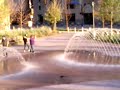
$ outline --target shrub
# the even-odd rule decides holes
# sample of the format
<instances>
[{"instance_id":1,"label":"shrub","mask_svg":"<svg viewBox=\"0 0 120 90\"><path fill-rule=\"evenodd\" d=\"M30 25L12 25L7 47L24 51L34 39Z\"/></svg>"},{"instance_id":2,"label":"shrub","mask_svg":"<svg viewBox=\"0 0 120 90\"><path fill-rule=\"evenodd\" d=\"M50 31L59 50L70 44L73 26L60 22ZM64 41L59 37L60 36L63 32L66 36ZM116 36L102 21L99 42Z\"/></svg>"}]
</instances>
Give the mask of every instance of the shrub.
<instances>
[{"instance_id":1,"label":"shrub","mask_svg":"<svg viewBox=\"0 0 120 90\"><path fill-rule=\"evenodd\" d=\"M103 34L98 32L96 35L95 40L105 42L117 44L120 44L120 34L114 33L111 35L110 33L108 34L104 33L104 35L101 35ZM92 35L94 34L90 32L87 37L91 37L92 40L94 36Z\"/></svg>"},{"instance_id":2,"label":"shrub","mask_svg":"<svg viewBox=\"0 0 120 90\"><path fill-rule=\"evenodd\" d=\"M0 40L4 34L5 35L8 37L9 41L12 40L16 40L14 41L18 43L16 44L21 44L23 42L22 39L23 35L27 34L28 37L30 37L30 35L35 35L38 39L40 37L52 35L53 33L57 33L58 32L53 32L50 27L44 26L43 26L39 28L26 29L18 30L19 29L13 30L4 30L0 31Z\"/></svg>"}]
</instances>

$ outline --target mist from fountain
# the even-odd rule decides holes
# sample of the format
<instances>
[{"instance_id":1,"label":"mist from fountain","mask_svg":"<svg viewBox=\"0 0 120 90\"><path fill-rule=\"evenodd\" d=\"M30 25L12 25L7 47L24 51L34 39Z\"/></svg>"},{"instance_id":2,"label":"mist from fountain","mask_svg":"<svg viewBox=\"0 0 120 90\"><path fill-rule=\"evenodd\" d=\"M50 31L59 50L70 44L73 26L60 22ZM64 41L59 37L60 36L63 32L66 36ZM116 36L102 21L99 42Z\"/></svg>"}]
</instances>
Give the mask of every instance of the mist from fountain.
<instances>
[{"instance_id":1,"label":"mist from fountain","mask_svg":"<svg viewBox=\"0 0 120 90\"><path fill-rule=\"evenodd\" d=\"M0 73L1 75L4 74L8 74L6 75L11 74L18 72L20 72L33 68L37 67L31 63L26 61L20 52L14 48L8 47L1 47L0 50L0 66L3 72Z\"/></svg>"},{"instance_id":2,"label":"mist from fountain","mask_svg":"<svg viewBox=\"0 0 120 90\"><path fill-rule=\"evenodd\" d=\"M12 56L12 58L16 57L18 61L22 64L24 61L25 63L25 60L21 54L22 53L18 52L19 51L13 48L7 47L1 47L0 50L0 61L3 61L7 59L5 58L11 58Z\"/></svg>"},{"instance_id":3,"label":"mist from fountain","mask_svg":"<svg viewBox=\"0 0 120 90\"><path fill-rule=\"evenodd\" d=\"M64 56L65 60L66 58L73 61L73 62L76 61L79 63L89 64L104 65L118 65L119 67L120 61L120 47L119 42L115 39L117 43L115 44L111 43L114 42L114 41L105 42L103 38L103 37L107 37L106 32L105 32L98 30L94 31L96 30L90 30L92 31L87 31L83 32L75 33L71 39L70 39L66 48L65 49Z\"/></svg>"}]
</instances>

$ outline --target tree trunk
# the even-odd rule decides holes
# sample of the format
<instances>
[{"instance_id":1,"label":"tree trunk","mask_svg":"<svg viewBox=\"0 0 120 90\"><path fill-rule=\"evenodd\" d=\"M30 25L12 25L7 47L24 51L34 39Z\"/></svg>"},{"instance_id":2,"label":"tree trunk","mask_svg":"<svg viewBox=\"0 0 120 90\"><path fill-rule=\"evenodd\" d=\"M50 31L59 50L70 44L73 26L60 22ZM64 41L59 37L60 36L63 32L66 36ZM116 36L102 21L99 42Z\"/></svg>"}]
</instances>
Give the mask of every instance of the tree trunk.
<instances>
[{"instance_id":1,"label":"tree trunk","mask_svg":"<svg viewBox=\"0 0 120 90\"><path fill-rule=\"evenodd\" d=\"M21 0L20 1L20 29L22 29L22 14L23 16L22 8L22 4L21 6L22 2Z\"/></svg>"},{"instance_id":2,"label":"tree trunk","mask_svg":"<svg viewBox=\"0 0 120 90\"><path fill-rule=\"evenodd\" d=\"M113 12L111 12L111 36L113 33L113 29L112 31L113 27Z\"/></svg>"},{"instance_id":3,"label":"tree trunk","mask_svg":"<svg viewBox=\"0 0 120 90\"><path fill-rule=\"evenodd\" d=\"M66 13L66 29L68 32L68 17Z\"/></svg>"},{"instance_id":4,"label":"tree trunk","mask_svg":"<svg viewBox=\"0 0 120 90\"><path fill-rule=\"evenodd\" d=\"M111 33L112 35L113 23L113 12L111 12L111 26L110 24L111 29Z\"/></svg>"},{"instance_id":5,"label":"tree trunk","mask_svg":"<svg viewBox=\"0 0 120 90\"><path fill-rule=\"evenodd\" d=\"M53 30L56 30L56 18L55 16L53 26Z\"/></svg>"},{"instance_id":6,"label":"tree trunk","mask_svg":"<svg viewBox=\"0 0 120 90\"><path fill-rule=\"evenodd\" d=\"M20 13L20 29L22 29L22 10Z\"/></svg>"},{"instance_id":7,"label":"tree trunk","mask_svg":"<svg viewBox=\"0 0 120 90\"><path fill-rule=\"evenodd\" d=\"M53 30L56 30L56 23L54 23L53 26Z\"/></svg>"},{"instance_id":8,"label":"tree trunk","mask_svg":"<svg viewBox=\"0 0 120 90\"><path fill-rule=\"evenodd\" d=\"M111 19L111 31L113 28L113 21Z\"/></svg>"},{"instance_id":9,"label":"tree trunk","mask_svg":"<svg viewBox=\"0 0 120 90\"><path fill-rule=\"evenodd\" d=\"M105 21L103 17L102 22L102 26L104 29L105 25Z\"/></svg>"}]
</instances>

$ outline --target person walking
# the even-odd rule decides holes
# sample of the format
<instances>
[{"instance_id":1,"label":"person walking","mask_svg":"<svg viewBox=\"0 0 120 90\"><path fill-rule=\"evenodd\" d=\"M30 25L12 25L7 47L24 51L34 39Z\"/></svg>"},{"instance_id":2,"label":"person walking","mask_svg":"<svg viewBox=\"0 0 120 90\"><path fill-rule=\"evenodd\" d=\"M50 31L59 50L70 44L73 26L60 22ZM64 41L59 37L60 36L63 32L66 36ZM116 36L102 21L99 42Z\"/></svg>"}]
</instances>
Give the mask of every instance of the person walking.
<instances>
[{"instance_id":1,"label":"person walking","mask_svg":"<svg viewBox=\"0 0 120 90\"><path fill-rule=\"evenodd\" d=\"M7 37L6 36L2 36L2 41L1 42L3 47L7 47L8 45Z\"/></svg>"},{"instance_id":2,"label":"person walking","mask_svg":"<svg viewBox=\"0 0 120 90\"><path fill-rule=\"evenodd\" d=\"M30 37L30 52L34 52L34 48L35 38L32 34Z\"/></svg>"},{"instance_id":3,"label":"person walking","mask_svg":"<svg viewBox=\"0 0 120 90\"><path fill-rule=\"evenodd\" d=\"M24 47L24 53L26 50L26 46L28 49L29 52L29 46L27 38L27 37L26 33L23 37Z\"/></svg>"}]
</instances>

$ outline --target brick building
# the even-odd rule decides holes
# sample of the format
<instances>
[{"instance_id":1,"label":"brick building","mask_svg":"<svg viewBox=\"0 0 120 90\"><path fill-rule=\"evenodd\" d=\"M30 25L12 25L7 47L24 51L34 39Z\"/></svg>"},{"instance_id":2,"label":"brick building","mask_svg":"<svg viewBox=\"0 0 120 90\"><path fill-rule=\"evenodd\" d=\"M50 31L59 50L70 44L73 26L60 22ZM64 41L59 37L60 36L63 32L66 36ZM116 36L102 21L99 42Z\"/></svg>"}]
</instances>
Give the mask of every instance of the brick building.
<instances>
[{"instance_id":1,"label":"brick building","mask_svg":"<svg viewBox=\"0 0 120 90\"><path fill-rule=\"evenodd\" d=\"M93 0L60 0L61 3L63 8L65 9L65 1L67 5L67 12L69 15L69 23L81 25L82 24L90 24L88 25L92 24L92 18L93 20L92 11L92 2ZM37 23L41 24L45 23L44 19L44 15L47 7L48 5L52 0L32 0L33 7L34 11L34 16L33 20L35 24L39 24ZM64 14L61 22L62 23L64 24L65 22L65 17ZM93 1L95 2L100 0L95 0Z\"/></svg>"}]
</instances>

